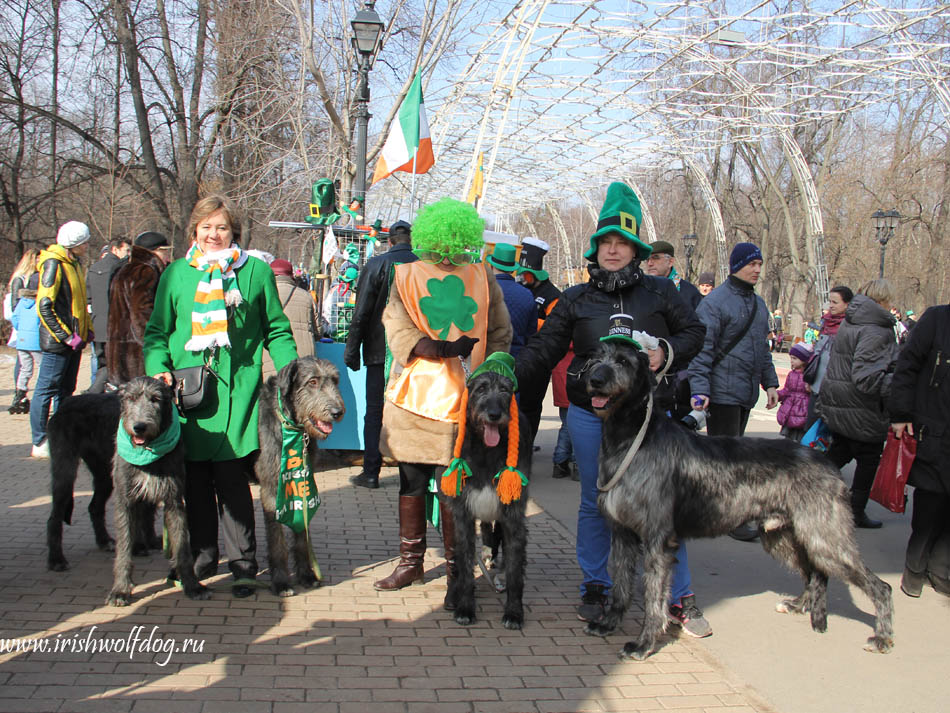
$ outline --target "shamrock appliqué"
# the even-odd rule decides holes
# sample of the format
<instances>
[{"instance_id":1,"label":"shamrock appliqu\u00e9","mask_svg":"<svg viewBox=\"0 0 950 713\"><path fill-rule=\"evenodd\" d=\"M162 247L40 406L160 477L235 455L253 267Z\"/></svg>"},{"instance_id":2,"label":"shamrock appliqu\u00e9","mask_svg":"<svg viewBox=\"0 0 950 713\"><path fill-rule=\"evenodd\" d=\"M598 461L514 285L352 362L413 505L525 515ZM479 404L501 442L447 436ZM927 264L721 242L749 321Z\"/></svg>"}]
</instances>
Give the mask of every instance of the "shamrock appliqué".
<instances>
[{"instance_id":1,"label":"shamrock appliqu\u00e9","mask_svg":"<svg viewBox=\"0 0 950 713\"><path fill-rule=\"evenodd\" d=\"M420 309L425 316L431 329L438 332L439 337L444 340L448 335L453 323L463 332L470 330L474 327L473 315L478 311L478 303L472 298L465 295L465 283L456 275L448 275L444 279L430 278L426 284L430 296L420 299Z\"/></svg>"}]
</instances>

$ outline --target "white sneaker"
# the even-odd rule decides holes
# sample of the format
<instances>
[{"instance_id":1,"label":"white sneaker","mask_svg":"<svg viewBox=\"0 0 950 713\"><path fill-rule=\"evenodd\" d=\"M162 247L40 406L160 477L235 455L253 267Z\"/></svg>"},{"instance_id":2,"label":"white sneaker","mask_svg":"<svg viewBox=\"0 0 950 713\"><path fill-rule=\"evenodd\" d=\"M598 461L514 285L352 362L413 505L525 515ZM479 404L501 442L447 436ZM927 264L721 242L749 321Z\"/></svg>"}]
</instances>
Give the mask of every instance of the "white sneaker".
<instances>
[{"instance_id":1,"label":"white sneaker","mask_svg":"<svg viewBox=\"0 0 950 713\"><path fill-rule=\"evenodd\" d=\"M33 445L30 458L41 459L49 459L50 455L48 441L44 440L39 446Z\"/></svg>"}]
</instances>

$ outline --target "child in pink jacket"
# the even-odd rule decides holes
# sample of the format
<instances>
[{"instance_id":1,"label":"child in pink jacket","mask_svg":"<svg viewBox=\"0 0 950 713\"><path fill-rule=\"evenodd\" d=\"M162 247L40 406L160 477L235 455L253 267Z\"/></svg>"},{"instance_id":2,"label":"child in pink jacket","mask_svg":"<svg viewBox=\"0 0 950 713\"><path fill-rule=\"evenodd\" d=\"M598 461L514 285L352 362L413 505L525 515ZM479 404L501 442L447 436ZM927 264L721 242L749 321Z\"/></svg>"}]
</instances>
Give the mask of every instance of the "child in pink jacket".
<instances>
[{"instance_id":1,"label":"child in pink jacket","mask_svg":"<svg viewBox=\"0 0 950 713\"><path fill-rule=\"evenodd\" d=\"M803 437L806 423L810 394L808 387L803 378L804 370L813 355L812 350L802 342L792 346L789 352L791 364L791 369L786 378L784 387L777 392L781 405L777 414L777 421L782 426L781 435L799 443Z\"/></svg>"}]
</instances>

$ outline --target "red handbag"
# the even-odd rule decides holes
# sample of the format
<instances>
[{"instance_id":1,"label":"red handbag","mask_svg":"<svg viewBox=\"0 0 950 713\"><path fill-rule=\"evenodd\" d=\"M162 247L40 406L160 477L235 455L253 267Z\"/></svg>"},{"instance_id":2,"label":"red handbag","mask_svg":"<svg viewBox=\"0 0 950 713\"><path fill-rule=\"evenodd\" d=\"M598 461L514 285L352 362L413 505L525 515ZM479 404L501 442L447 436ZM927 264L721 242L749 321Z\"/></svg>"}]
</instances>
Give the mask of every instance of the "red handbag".
<instances>
[{"instance_id":1,"label":"red handbag","mask_svg":"<svg viewBox=\"0 0 950 713\"><path fill-rule=\"evenodd\" d=\"M906 434L900 439L895 437L893 430L889 430L884 449L869 497L894 513L904 513L906 504L906 484L916 454L917 442L914 438Z\"/></svg>"}]
</instances>

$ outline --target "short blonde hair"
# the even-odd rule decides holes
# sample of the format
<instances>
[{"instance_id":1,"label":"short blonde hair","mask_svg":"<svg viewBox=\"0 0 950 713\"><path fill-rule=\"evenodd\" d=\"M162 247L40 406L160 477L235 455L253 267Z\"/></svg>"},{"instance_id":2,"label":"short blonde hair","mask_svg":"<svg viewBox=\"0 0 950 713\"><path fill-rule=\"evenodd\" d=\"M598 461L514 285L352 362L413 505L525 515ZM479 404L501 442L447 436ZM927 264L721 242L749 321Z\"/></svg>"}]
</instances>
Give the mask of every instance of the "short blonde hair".
<instances>
[{"instance_id":1,"label":"short blonde hair","mask_svg":"<svg viewBox=\"0 0 950 713\"><path fill-rule=\"evenodd\" d=\"M869 297L877 303L881 305L887 304L889 307L894 301L894 293L891 284L884 278L879 278L865 283L858 292Z\"/></svg>"},{"instance_id":2,"label":"short blonde hair","mask_svg":"<svg viewBox=\"0 0 950 713\"><path fill-rule=\"evenodd\" d=\"M240 242L241 232L241 223L235 205L225 196L218 194L213 194L201 199L197 202L190 216L187 232L188 239L192 241L196 240L196 231L198 223L217 212L222 211L228 219L234 242Z\"/></svg>"}]
</instances>

